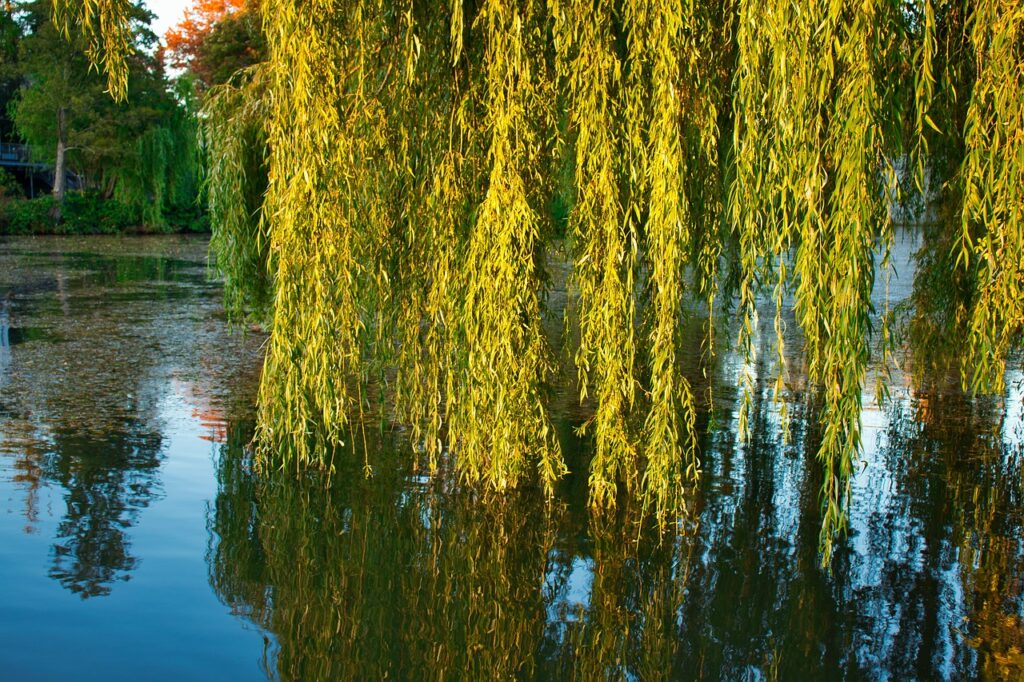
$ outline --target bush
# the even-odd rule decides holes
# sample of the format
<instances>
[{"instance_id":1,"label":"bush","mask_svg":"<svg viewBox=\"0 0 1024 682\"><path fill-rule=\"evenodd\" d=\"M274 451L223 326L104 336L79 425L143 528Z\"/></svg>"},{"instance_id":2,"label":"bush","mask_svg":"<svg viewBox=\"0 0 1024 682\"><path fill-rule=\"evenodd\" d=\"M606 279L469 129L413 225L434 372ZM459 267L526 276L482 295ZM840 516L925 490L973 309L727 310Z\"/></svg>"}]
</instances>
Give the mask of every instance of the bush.
<instances>
[{"instance_id":1,"label":"bush","mask_svg":"<svg viewBox=\"0 0 1024 682\"><path fill-rule=\"evenodd\" d=\"M105 199L96 193L68 194L65 198L62 214L62 222L54 227L53 232L60 234L112 234L124 232L138 227L142 221L141 212L114 199Z\"/></svg>"},{"instance_id":2,"label":"bush","mask_svg":"<svg viewBox=\"0 0 1024 682\"><path fill-rule=\"evenodd\" d=\"M46 196L34 199L10 201L0 204L0 233L18 235L47 233L53 231L54 224L50 214L53 204L52 197Z\"/></svg>"},{"instance_id":3,"label":"bush","mask_svg":"<svg viewBox=\"0 0 1024 682\"><path fill-rule=\"evenodd\" d=\"M90 192L70 192L66 195L62 211L62 220L58 223L53 222L51 215L54 204L53 198L49 195L33 199L17 199L4 201L0 195L0 234L18 235L35 234L63 234L68 235L113 234L129 232L198 232L209 231L209 224L204 211L194 206L175 207L165 213L163 225L144 226L141 208Z\"/></svg>"},{"instance_id":4,"label":"bush","mask_svg":"<svg viewBox=\"0 0 1024 682\"><path fill-rule=\"evenodd\" d=\"M5 204L13 200L19 200L24 198L24 193L22 188L16 177L2 168L0 168L0 204Z\"/></svg>"},{"instance_id":5,"label":"bush","mask_svg":"<svg viewBox=\"0 0 1024 682\"><path fill-rule=\"evenodd\" d=\"M109 234L122 232L138 224L137 217L118 202L106 200L94 195L69 194L65 198L62 210L62 220L58 223L53 220L54 200L50 195L27 200L11 201L0 208L0 231L9 234Z\"/></svg>"},{"instance_id":6,"label":"bush","mask_svg":"<svg viewBox=\"0 0 1024 682\"><path fill-rule=\"evenodd\" d=\"M209 232L211 229L208 216L204 209L194 204L179 204L170 206L164 213L165 221L168 229L175 232L194 233Z\"/></svg>"}]
</instances>

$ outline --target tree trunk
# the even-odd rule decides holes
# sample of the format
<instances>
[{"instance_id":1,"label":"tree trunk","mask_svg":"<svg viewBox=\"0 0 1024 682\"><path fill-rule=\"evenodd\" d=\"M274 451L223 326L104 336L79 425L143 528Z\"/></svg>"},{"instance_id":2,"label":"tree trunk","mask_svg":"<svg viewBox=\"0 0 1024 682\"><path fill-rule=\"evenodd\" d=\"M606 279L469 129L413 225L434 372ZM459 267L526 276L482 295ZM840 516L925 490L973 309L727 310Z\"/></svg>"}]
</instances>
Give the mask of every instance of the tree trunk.
<instances>
[{"instance_id":1,"label":"tree trunk","mask_svg":"<svg viewBox=\"0 0 1024 682\"><path fill-rule=\"evenodd\" d=\"M66 120L67 108L62 106L58 110L57 144L54 177L54 185L53 189L54 205L52 213L54 220L59 222L61 218L61 211L66 189L66 155L67 137Z\"/></svg>"}]
</instances>

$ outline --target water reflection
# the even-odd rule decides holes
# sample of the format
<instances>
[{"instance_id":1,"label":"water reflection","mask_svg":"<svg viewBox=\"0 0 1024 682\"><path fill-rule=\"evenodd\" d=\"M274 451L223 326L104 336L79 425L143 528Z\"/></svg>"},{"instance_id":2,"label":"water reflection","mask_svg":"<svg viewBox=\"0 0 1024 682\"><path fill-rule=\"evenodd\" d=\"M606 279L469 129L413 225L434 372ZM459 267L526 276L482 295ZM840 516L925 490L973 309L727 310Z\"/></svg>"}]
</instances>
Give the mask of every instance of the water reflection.
<instances>
[{"instance_id":1,"label":"water reflection","mask_svg":"<svg viewBox=\"0 0 1024 682\"><path fill-rule=\"evenodd\" d=\"M569 480L560 503L548 507L534 490L493 500L420 478L403 461L401 444L386 439L371 445L383 462L377 477L366 481L358 468L340 471L330 483L313 476L255 475L244 447L249 431L234 429L218 460L218 493L210 514L210 581L226 605L266 632L265 672L284 679L353 679L418 676L425 669L441 678L649 679L950 678L1019 679L1024 672L1022 619L1024 560L1019 444L1004 443L999 406L954 392L900 392L884 412L867 411L868 442L851 509L851 528L829 573L819 567L820 470L810 455L817 447L806 401L792 404L794 440L785 444L769 387L756 392L752 442L742 445L716 431L703 443L710 472L694 495L690 513L673 532L661 533L629 507L609 516L591 517L578 481Z\"/></svg>"},{"instance_id":2,"label":"water reflection","mask_svg":"<svg viewBox=\"0 0 1024 682\"><path fill-rule=\"evenodd\" d=\"M218 469L219 490L211 515L211 581L221 598L237 613L243 614L275 637L267 671L288 679L379 679L389 674L407 678L428 669L458 671L475 680L529 674L535 667L532 647L544 630L544 569L553 541L553 521L536 497L504 497L482 504L464 492L417 481L396 462L367 482L358 469L340 471L330 487L312 477L296 480L288 474L254 475L246 452L235 437L222 452Z\"/></svg>"},{"instance_id":3,"label":"water reflection","mask_svg":"<svg viewBox=\"0 0 1024 682\"><path fill-rule=\"evenodd\" d=\"M0 298L0 396L2 396L4 386L7 381L7 371L10 364L10 324L6 301ZM0 405L0 410L3 410L2 405Z\"/></svg>"},{"instance_id":4,"label":"water reflection","mask_svg":"<svg viewBox=\"0 0 1024 682\"><path fill-rule=\"evenodd\" d=\"M162 458L160 433L149 431L144 421L131 420L98 439L87 434L63 428L52 433L52 441L39 473L44 479L59 484L64 491L65 512L58 526L49 575L66 588L84 598L109 594L114 581L128 579L138 560L132 554L128 531L137 521L141 511L160 494L157 473Z\"/></svg>"},{"instance_id":5,"label":"water reflection","mask_svg":"<svg viewBox=\"0 0 1024 682\"><path fill-rule=\"evenodd\" d=\"M906 640L921 639L916 669L938 661L946 673L973 668L985 679L1019 679L1024 672L1022 614L1022 577L1024 573L1024 539L1022 535L1021 460L1019 447L1002 439L1003 408L993 400L969 400L957 390L944 393L921 393L892 411L885 452L888 466L900 474L899 484L905 492L901 506L914 527L922 529L926 543L903 542L905 562L921 565L934 581L916 580L900 587L891 597L900 597L907 615L898 642L907 649ZM938 600L949 607L930 614L926 604Z\"/></svg>"},{"instance_id":6,"label":"water reflection","mask_svg":"<svg viewBox=\"0 0 1024 682\"><path fill-rule=\"evenodd\" d=\"M256 342L247 344L236 339L237 362L223 357L228 331L220 318L219 289L208 281L204 241L166 240L96 241L93 252L78 251L70 240L20 240L0 253L0 422L0 452L22 497L24 531L36 534L41 522L41 499L59 519L52 531L49 576L82 599L109 594L116 582L128 580L141 562L132 549L132 534L144 510L163 496L160 470L166 455L167 416L176 414L175 399L187 404L179 411L199 415L215 439L231 406L251 403Z\"/></svg>"},{"instance_id":7,"label":"water reflection","mask_svg":"<svg viewBox=\"0 0 1024 682\"><path fill-rule=\"evenodd\" d=\"M854 482L849 535L840 544L830 573L819 567L820 487L814 395L806 391L797 336L787 337L787 419L773 397L772 319L764 316L758 364L749 368L724 348L705 378L695 361L689 378L699 396L713 388L718 411L699 416L705 474L678 526L663 533L628 504L603 517L587 509L587 446L572 430L589 415L572 392L554 396L556 424L573 472L550 504L535 489L491 499L461 488L450 476L426 477L409 462L402 430L366 430L376 475L366 480L358 463L332 477L253 472L247 445L262 340L228 335L217 289L206 281L205 244L163 243L156 253L122 253L123 241L98 254L25 242L20 251L0 250L0 440L0 472L16 547L42 545L21 576L35 572L64 599L39 598L36 630L50 634L85 611L77 598L107 595L129 577L147 575L146 601L177 578L141 568L189 554L198 582L174 601L186 652L203 648L207 624L219 618L244 631L230 613L264 635L241 652L267 676L287 679L468 678L627 679L954 678L1021 679L1024 674L1023 376L1013 373L1001 399L972 399L959 391L956 370L915 348L935 334L924 328L910 334L909 372L891 375L892 402L880 408L865 396L863 461ZM748 370L756 379L749 443L736 440L737 377ZM90 600L98 606L118 605L144 631L162 632L159 609L122 599ZM898 245L896 299L927 294L909 287L909 255L921 245L912 238ZM173 534L190 512L207 524ZM702 329L694 322L686 346L699 350ZM174 485L188 490L187 502L170 503ZM102 635L74 634L95 650ZM201 656L189 672L207 672Z\"/></svg>"}]
</instances>

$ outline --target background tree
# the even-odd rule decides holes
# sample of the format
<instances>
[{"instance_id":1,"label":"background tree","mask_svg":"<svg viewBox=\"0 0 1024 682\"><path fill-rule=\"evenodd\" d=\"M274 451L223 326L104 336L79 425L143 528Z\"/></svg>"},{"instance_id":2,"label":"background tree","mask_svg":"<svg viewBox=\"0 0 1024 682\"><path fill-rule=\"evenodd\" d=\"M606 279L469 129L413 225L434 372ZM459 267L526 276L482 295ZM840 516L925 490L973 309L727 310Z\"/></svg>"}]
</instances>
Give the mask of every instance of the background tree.
<instances>
[{"instance_id":1,"label":"background tree","mask_svg":"<svg viewBox=\"0 0 1024 682\"><path fill-rule=\"evenodd\" d=\"M144 210L146 223L158 226L163 224L162 212L172 206L192 203L196 197L196 127L188 105L187 92L172 93L159 59L152 55L157 39L148 26L154 16L140 5L132 7L131 24L136 49L126 60L129 75L124 100L116 101L109 96L106 78L91 66L86 35L73 25L66 36L53 20L51 4L47 2L32 2L19 6L19 17L26 34L20 43L18 64L22 86L12 112L19 133L31 146L37 158L55 165L54 193L58 218L68 173L73 174L80 188L94 191L106 198L117 197Z\"/></svg>"},{"instance_id":2,"label":"background tree","mask_svg":"<svg viewBox=\"0 0 1024 682\"><path fill-rule=\"evenodd\" d=\"M168 58L171 65L189 71L202 88L225 83L236 72L264 60L266 56L266 43L261 30L261 17L257 0L197 0L191 9L186 10L183 20L168 31L165 38Z\"/></svg>"},{"instance_id":3,"label":"background tree","mask_svg":"<svg viewBox=\"0 0 1024 682\"><path fill-rule=\"evenodd\" d=\"M22 30L20 25L13 16L13 7L8 2L0 11L0 142L12 141L17 135L15 126L10 116L9 109L22 80L17 66L19 46Z\"/></svg>"}]
</instances>

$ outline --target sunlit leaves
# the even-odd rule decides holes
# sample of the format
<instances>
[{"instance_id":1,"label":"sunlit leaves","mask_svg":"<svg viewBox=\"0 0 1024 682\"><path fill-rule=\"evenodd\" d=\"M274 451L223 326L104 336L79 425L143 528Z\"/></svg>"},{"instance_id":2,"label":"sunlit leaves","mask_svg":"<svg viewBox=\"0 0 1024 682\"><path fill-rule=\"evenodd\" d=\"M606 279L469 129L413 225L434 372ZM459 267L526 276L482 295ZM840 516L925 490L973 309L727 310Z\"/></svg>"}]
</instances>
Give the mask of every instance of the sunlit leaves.
<instances>
[{"instance_id":1,"label":"sunlit leaves","mask_svg":"<svg viewBox=\"0 0 1024 682\"><path fill-rule=\"evenodd\" d=\"M580 343L576 355L582 398L593 387L597 404L593 422L595 452L590 474L591 499L598 507L614 504L619 480L636 489L639 475L634 440L627 422L636 393L635 363L634 298L638 243L636 219L627 216L622 192L627 171L622 161L629 141L624 140L622 63L617 55L612 32L614 2L587 3L578 1L554 6L556 13L555 36L560 74L569 93L570 131L575 138L575 180L577 200L570 219L577 254L573 276L580 293L579 315Z\"/></svg>"},{"instance_id":2,"label":"sunlit leaves","mask_svg":"<svg viewBox=\"0 0 1024 682\"><path fill-rule=\"evenodd\" d=\"M483 480L499 490L518 485L529 463L537 459L541 479L549 492L565 468L539 392L549 362L541 330L535 259L541 236L540 218L530 196L546 110L552 103L551 86L542 80L545 74L537 45L541 28L536 14L540 9L536 3L509 4L498 0L489 0L478 19L486 45L484 57L485 133L488 137L489 172L486 187L467 241L464 300L461 309L466 358L455 395L456 407L451 416L460 469L469 480Z\"/></svg>"},{"instance_id":3,"label":"sunlit leaves","mask_svg":"<svg viewBox=\"0 0 1024 682\"><path fill-rule=\"evenodd\" d=\"M1006 358L1024 330L1024 4L1005 0L978 0L970 28L970 39L975 51L977 76L967 113L965 137L966 154L963 165L963 213L961 262L964 267L976 269L978 290L970 321L969 353L965 363L965 381L973 390L1002 389Z\"/></svg>"},{"instance_id":4,"label":"sunlit leaves","mask_svg":"<svg viewBox=\"0 0 1024 682\"><path fill-rule=\"evenodd\" d=\"M795 289L795 310L805 341L807 373L821 394L822 435L817 455L824 469L822 547L827 562L835 533L845 527L850 475L860 446L861 395L869 356L870 321L876 238L885 249L890 232L882 185L886 151L881 117L892 113L878 111L879 90L871 57L877 56L877 32L884 16L879 4L868 1L847 9L842 3L797 8L786 3L741 2L735 145L736 161L731 212L739 235L741 266L740 302L744 315L739 342L746 353L748 367L754 362L751 339L756 327L756 301L760 281L775 273L776 330L780 361L776 395L781 391L783 377L781 316L784 289L791 280ZM748 368L743 408L745 417L753 387Z\"/></svg>"},{"instance_id":5,"label":"sunlit leaves","mask_svg":"<svg viewBox=\"0 0 1024 682\"><path fill-rule=\"evenodd\" d=\"M54 0L54 23L67 33L72 24L79 24L87 41L88 56L94 65L101 67L107 78L108 90L115 100L123 100L127 95L129 69L128 60L134 48L131 29L132 3L128 0Z\"/></svg>"},{"instance_id":6,"label":"sunlit leaves","mask_svg":"<svg viewBox=\"0 0 1024 682\"><path fill-rule=\"evenodd\" d=\"M960 268L977 278L962 305L970 324L967 380L977 390L999 387L1004 364L1024 325L1022 11L1018 3L990 0L958 4L945 1L794 3L784 0L674 2L670 0L566 0L464 3L274 0L263 5L270 61L211 99L211 203L229 280L247 280L247 263L264 263L273 275L272 334L260 399L261 462L286 466L330 466L333 448L350 439L348 415L365 408L371 372L432 469L448 461L463 478L497 490L537 481L550 491L565 470L544 397L553 361L542 327L544 258L553 240L548 206L558 181L557 154L571 159L572 173L558 193L575 198L567 227L580 343L574 356L595 448L589 475L592 506L606 509L626 490L664 518L685 504L685 486L699 475L697 407L681 350L687 294L699 296L715 314L720 281L734 286L737 341L747 361L741 376L741 433L755 388L757 315L767 297L774 304L775 394L786 422L785 318L795 317L821 425L816 454L823 468L822 547L826 562L845 523L850 481L860 446L862 393L872 353L872 289L878 263L887 264L899 168L913 170L925 202L942 200L959 240ZM238 141L266 135L266 195L256 222L248 149ZM953 49L963 38L965 10L972 51Z\"/></svg>"}]
</instances>

